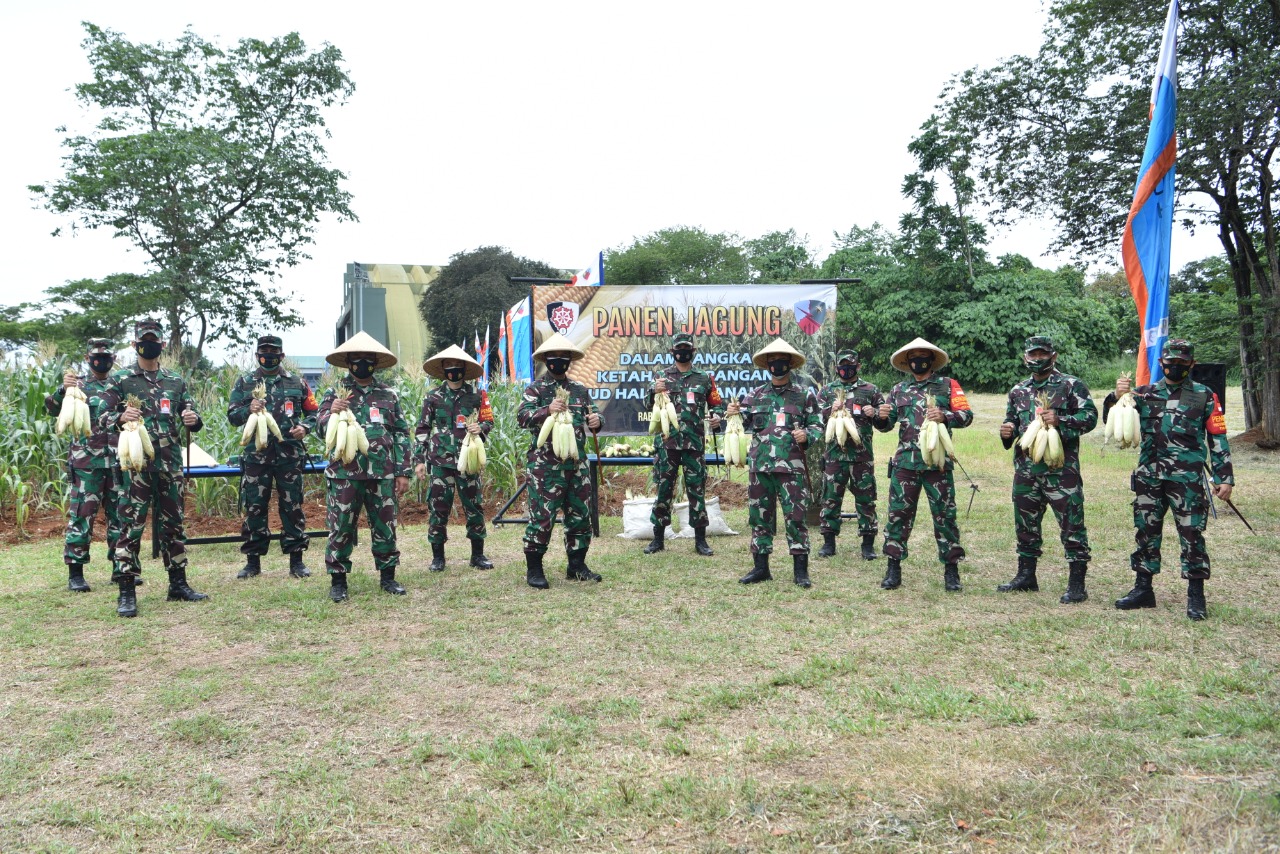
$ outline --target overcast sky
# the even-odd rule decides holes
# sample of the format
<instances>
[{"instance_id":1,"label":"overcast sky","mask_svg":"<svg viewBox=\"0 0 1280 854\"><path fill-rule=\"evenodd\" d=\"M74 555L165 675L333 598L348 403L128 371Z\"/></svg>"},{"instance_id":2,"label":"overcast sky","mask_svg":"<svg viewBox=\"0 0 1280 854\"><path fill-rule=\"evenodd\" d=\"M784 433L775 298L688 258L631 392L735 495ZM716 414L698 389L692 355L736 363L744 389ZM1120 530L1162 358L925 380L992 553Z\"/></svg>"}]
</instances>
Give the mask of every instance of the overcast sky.
<instances>
[{"instance_id":1,"label":"overcast sky","mask_svg":"<svg viewBox=\"0 0 1280 854\"><path fill-rule=\"evenodd\" d=\"M137 41L175 40L185 27L223 45L247 36L268 39L296 29L312 49L327 41L341 49L357 89L349 104L329 112L331 163L346 173L360 223L322 225L309 262L284 273L282 284L299 298L308 326L285 333L287 351L320 355L330 350L347 262L441 264L454 253L493 243L560 267L581 268L596 253L666 226L688 225L750 237L793 227L825 255L833 232L878 222L893 226L904 209L900 181L914 167L906 149L951 74L1037 48L1045 14L1037 0L916 0L904 3L826 2L465 3L455 2L327 4L225 0L219 3L46 1L0 4L0 26L8 35L1 62L8 133L0 170L0 221L8 248L0 305L38 298L43 289L66 280L143 270L143 257L105 234L50 237L62 220L35 207L25 187L60 175L60 125L89 131L91 122L73 99L70 87L88 79L80 22L86 19ZM993 253L1018 252L1049 266L1070 260L1045 256L1049 232L1033 222L1014 232L993 234ZM1218 250L1210 238L1174 236L1174 267Z\"/></svg>"}]
</instances>

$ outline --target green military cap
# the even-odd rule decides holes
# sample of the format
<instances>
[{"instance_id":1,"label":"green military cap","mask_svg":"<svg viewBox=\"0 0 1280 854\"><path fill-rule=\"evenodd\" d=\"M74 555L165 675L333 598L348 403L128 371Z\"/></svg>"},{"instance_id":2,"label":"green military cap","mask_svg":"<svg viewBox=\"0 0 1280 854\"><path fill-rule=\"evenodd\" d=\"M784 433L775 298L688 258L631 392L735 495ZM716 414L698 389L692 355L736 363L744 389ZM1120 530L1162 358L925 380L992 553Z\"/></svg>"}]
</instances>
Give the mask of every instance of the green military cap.
<instances>
[{"instance_id":1,"label":"green military cap","mask_svg":"<svg viewBox=\"0 0 1280 854\"><path fill-rule=\"evenodd\" d=\"M146 334L154 334L158 341L163 335L162 327L159 321L153 318L146 318L135 323L135 339L139 340Z\"/></svg>"},{"instance_id":2,"label":"green military cap","mask_svg":"<svg viewBox=\"0 0 1280 854\"><path fill-rule=\"evenodd\" d=\"M1050 336L1036 335L1026 338L1024 345L1024 353L1039 349L1044 350L1050 353L1057 353Z\"/></svg>"},{"instance_id":3,"label":"green military cap","mask_svg":"<svg viewBox=\"0 0 1280 854\"><path fill-rule=\"evenodd\" d=\"M1179 358L1194 361L1193 346L1188 340L1184 339L1171 338L1166 340L1162 353L1162 358Z\"/></svg>"},{"instance_id":4,"label":"green military cap","mask_svg":"<svg viewBox=\"0 0 1280 854\"><path fill-rule=\"evenodd\" d=\"M86 353L91 354L114 354L111 340L104 338L93 338L88 341Z\"/></svg>"},{"instance_id":5,"label":"green military cap","mask_svg":"<svg viewBox=\"0 0 1280 854\"><path fill-rule=\"evenodd\" d=\"M695 345L693 335L689 333L682 332L676 334L673 339L672 346L672 350L678 347L687 346L693 348Z\"/></svg>"},{"instance_id":6,"label":"green military cap","mask_svg":"<svg viewBox=\"0 0 1280 854\"><path fill-rule=\"evenodd\" d=\"M273 335L263 335L258 337L257 341L257 345L259 349L265 346L273 346L283 350L283 345L282 340L279 336Z\"/></svg>"},{"instance_id":7,"label":"green military cap","mask_svg":"<svg viewBox=\"0 0 1280 854\"><path fill-rule=\"evenodd\" d=\"M847 361L856 364L860 364L860 358L859 353L855 350L850 349L839 352L836 357L836 365Z\"/></svg>"}]
</instances>

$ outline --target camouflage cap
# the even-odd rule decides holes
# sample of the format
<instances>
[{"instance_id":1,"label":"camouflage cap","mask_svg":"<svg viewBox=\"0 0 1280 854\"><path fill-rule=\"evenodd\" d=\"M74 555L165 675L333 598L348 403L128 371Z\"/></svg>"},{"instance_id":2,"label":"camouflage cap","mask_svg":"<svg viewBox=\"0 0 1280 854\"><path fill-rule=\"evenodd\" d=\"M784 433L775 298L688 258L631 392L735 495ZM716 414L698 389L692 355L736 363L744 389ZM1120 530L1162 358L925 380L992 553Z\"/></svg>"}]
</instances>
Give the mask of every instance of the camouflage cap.
<instances>
[{"instance_id":1,"label":"camouflage cap","mask_svg":"<svg viewBox=\"0 0 1280 854\"><path fill-rule=\"evenodd\" d=\"M1190 361L1194 361L1193 346L1188 340L1184 339L1171 338L1166 340L1162 352L1162 358L1170 358L1185 359Z\"/></svg>"},{"instance_id":2,"label":"camouflage cap","mask_svg":"<svg viewBox=\"0 0 1280 854\"><path fill-rule=\"evenodd\" d=\"M1039 349L1044 350L1050 353L1056 353L1056 349L1050 337L1042 335L1034 335L1026 338L1024 344L1024 354Z\"/></svg>"},{"instance_id":3,"label":"camouflage cap","mask_svg":"<svg viewBox=\"0 0 1280 854\"><path fill-rule=\"evenodd\" d=\"M859 353L855 350L850 349L839 352L836 356L836 364L839 365L840 363L848 361L856 365L861 363Z\"/></svg>"},{"instance_id":4,"label":"camouflage cap","mask_svg":"<svg viewBox=\"0 0 1280 854\"><path fill-rule=\"evenodd\" d=\"M156 336L157 340L161 339L163 335L162 327L159 321L153 318L146 318L139 321L135 324L135 339L140 340L145 334L152 334Z\"/></svg>"},{"instance_id":5,"label":"camouflage cap","mask_svg":"<svg viewBox=\"0 0 1280 854\"><path fill-rule=\"evenodd\" d=\"M257 338L257 347L260 349L265 346L273 346L283 350L283 343L281 337L274 335L264 335Z\"/></svg>"},{"instance_id":6,"label":"camouflage cap","mask_svg":"<svg viewBox=\"0 0 1280 854\"><path fill-rule=\"evenodd\" d=\"M672 344L672 349L686 346L691 348L695 348L694 338L692 334L684 332L680 332L673 337Z\"/></svg>"},{"instance_id":7,"label":"camouflage cap","mask_svg":"<svg viewBox=\"0 0 1280 854\"><path fill-rule=\"evenodd\" d=\"M88 340L86 351L87 354L109 354L114 355L114 351L111 340L104 338L93 338Z\"/></svg>"}]
</instances>

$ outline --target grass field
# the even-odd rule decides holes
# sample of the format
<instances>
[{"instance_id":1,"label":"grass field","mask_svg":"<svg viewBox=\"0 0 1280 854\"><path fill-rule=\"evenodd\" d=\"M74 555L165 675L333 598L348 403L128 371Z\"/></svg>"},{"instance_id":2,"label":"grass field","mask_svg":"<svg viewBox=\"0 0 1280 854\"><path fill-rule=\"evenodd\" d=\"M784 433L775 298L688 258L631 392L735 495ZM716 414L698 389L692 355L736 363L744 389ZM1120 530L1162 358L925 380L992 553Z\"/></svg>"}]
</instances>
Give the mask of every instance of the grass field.
<instances>
[{"instance_id":1,"label":"grass field","mask_svg":"<svg viewBox=\"0 0 1280 854\"><path fill-rule=\"evenodd\" d=\"M1188 622L1171 528L1154 610L1121 614L1110 603L1131 586L1132 521L1126 482L1135 455L1103 448L1099 431L1083 452L1092 563L1087 604L1059 606L1066 573L1051 523L1039 594L996 594L1014 568L1009 462L996 437L1004 399L975 394L976 423L957 435L958 453L982 488L962 529L964 593L945 595L925 511L898 592L878 589L885 562L862 563L847 528L835 560L812 560L813 590L794 588L787 558L774 558L775 583L746 588L733 582L750 564L747 536L714 539L717 557L699 560L686 539L650 559L607 518L589 563L606 578L599 586L565 582L562 546L549 554L547 593L524 586L519 529L491 533L492 572L466 569L463 531L452 530L447 572L429 574L425 527L402 528L404 598L379 593L364 536L349 603L329 604L324 576L290 581L277 553L260 580L236 582L240 558L232 546L194 546L190 577L210 602L165 603L162 569L147 561L138 620L117 619L100 546L88 571L93 594L69 595L57 541L10 548L0 565L0 850L858 851L897 848L978 850L1274 850L1280 847L1280 457L1239 449L1235 499L1259 534L1224 516L1210 523L1209 621ZM733 510L729 523L745 533L745 510ZM883 462L893 440L881 436L876 451ZM1233 434L1240 429L1237 404L1228 411ZM322 543L308 562L322 569Z\"/></svg>"}]
</instances>

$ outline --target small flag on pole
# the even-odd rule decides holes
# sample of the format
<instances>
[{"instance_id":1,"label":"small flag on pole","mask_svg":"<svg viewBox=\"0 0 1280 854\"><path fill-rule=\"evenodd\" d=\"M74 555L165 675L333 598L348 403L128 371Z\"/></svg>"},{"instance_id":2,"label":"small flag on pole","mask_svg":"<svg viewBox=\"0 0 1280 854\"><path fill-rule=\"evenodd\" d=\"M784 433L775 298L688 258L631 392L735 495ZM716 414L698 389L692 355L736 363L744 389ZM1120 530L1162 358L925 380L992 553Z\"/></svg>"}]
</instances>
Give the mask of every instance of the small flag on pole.
<instances>
[{"instance_id":1,"label":"small flag on pole","mask_svg":"<svg viewBox=\"0 0 1280 854\"><path fill-rule=\"evenodd\" d=\"M574 275L571 281L571 286L599 286L604 284L604 269L603 254L601 251L588 267Z\"/></svg>"}]
</instances>

